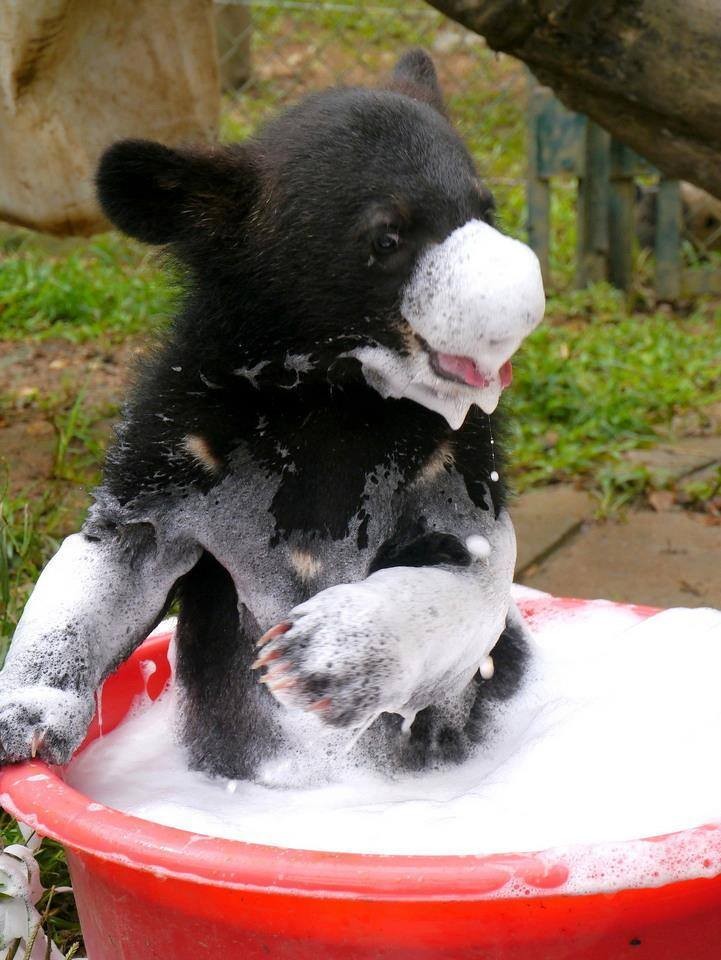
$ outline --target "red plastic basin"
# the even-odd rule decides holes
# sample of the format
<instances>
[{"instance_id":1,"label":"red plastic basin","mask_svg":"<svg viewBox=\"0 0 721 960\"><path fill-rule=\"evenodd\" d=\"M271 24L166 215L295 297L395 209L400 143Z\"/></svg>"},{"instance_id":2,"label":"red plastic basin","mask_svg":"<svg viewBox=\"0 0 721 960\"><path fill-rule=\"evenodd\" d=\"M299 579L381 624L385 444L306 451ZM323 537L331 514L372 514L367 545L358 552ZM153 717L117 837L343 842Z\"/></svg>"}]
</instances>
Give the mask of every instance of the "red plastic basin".
<instances>
[{"instance_id":1,"label":"red plastic basin","mask_svg":"<svg viewBox=\"0 0 721 960\"><path fill-rule=\"evenodd\" d=\"M200 836L147 822L96 804L64 783L60 771L36 761L0 770L0 803L12 814L66 847L89 960L196 960L200 957L246 960L552 960L611 960L628 957L650 960L717 960L721 953L721 830L716 824L645 841L664 864L687 845L703 841L705 878L611 892L570 895L563 891L573 866L560 854L472 856L369 856L288 850ZM151 638L105 683L100 701L103 730L107 732L120 722L139 692L158 697L170 675L166 656L168 635ZM522 604L529 619L584 602L541 598ZM100 735L97 716L86 742ZM603 845L587 849L602 862ZM157 666L152 676L142 662L151 660ZM641 617L653 611L636 607Z\"/></svg>"}]
</instances>

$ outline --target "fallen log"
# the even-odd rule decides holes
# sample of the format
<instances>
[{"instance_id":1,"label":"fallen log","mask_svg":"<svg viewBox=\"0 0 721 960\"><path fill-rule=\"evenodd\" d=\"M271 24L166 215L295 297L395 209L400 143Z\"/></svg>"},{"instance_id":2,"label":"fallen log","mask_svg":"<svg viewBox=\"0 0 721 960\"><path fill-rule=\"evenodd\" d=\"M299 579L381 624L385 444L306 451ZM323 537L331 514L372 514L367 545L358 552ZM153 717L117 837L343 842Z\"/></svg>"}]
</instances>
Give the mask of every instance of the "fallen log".
<instances>
[{"instance_id":1,"label":"fallen log","mask_svg":"<svg viewBox=\"0 0 721 960\"><path fill-rule=\"evenodd\" d=\"M508 53L524 61L543 84L550 86L567 107L586 114L622 141L647 158L669 176L689 180L721 199L721 45L721 5L715 0L479 0L427 0L432 6L485 38L492 49Z\"/></svg>"}]
</instances>

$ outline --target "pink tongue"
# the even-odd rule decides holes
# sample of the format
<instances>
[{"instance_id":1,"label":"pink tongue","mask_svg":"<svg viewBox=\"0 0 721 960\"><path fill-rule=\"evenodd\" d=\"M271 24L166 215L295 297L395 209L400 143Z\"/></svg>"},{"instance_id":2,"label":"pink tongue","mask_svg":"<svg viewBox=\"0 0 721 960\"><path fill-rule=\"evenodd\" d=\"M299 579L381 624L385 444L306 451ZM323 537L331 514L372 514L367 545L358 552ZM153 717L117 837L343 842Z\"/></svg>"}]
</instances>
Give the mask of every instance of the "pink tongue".
<instances>
[{"instance_id":1,"label":"pink tongue","mask_svg":"<svg viewBox=\"0 0 721 960\"><path fill-rule=\"evenodd\" d=\"M436 354L438 365L444 372L461 379L470 386L485 388L490 384L491 380L479 370L474 361L470 357L440 353ZM500 369L499 373L501 388L504 389L512 383L512 365L510 361L506 361Z\"/></svg>"},{"instance_id":2,"label":"pink tongue","mask_svg":"<svg viewBox=\"0 0 721 960\"><path fill-rule=\"evenodd\" d=\"M436 356L439 367L446 373L461 379L468 385L478 387L485 387L489 385L490 380L480 372L472 359L462 356L439 353Z\"/></svg>"},{"instance_id":3,"label":"pink tongue","mask_svg":"<svg viewBox=\"0 0 721 960\"><path fill-rule=\"evenodd\" d=\"M504 363L500 369L499 374L500 378L501 388L504 389L510 385L513 379L513 373L511 361L509 360Z\"/></svg>"}]
</instances>

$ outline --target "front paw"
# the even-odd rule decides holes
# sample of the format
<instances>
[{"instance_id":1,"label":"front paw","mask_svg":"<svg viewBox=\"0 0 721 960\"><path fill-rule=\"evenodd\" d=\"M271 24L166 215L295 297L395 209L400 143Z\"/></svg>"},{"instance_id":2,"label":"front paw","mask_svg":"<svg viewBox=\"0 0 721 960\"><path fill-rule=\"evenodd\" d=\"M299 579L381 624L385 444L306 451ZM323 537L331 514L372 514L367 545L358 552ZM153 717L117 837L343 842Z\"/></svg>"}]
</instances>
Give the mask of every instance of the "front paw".
<instances>
[{"instance_id":1,"label":"front paw","mask_svg":"<svg viewBox=\"0 0 721 960\"><path fill-rule=\"evenodd\" d=\"M94 701L91 695L74 691L67 691L44 685L11 685L0 682L0 765L12 762L24 761L37 756L52 764L63 764L69 761L74 751L85 735L94 711Z\"/></svg>"},{"instance_id":2,"label":"front paw","mask_svg":"<svg viewBox=\"0 0 721 960\"><path fill-rule=\"evenodd\" d=\"M332 725L356 727L368 724L382 711L401 707L396 679L399 668L397 653L399 643L378 598L373 596L362 584L341 584L325 590L292 610L287 620L267 632L259 642L260 653L253 668L266 668L261 680L282 705L313 711L325 722Z\"/></svg>"}]
</instances>

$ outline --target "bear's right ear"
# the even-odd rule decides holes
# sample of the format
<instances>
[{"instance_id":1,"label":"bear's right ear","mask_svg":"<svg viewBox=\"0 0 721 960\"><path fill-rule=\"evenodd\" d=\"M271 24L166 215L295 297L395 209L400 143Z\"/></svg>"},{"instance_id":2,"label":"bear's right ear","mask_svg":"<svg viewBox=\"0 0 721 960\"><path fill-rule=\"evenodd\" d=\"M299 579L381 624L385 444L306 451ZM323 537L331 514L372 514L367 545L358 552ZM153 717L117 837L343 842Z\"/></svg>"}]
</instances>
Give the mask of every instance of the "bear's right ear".
<instances>
[{"instance_id":1,"label":"bear's right ear","mask_svg":"<svg viewBox=\"0 0 721 960\"><path fill-rule=\"evenodd\" d=\"M251 162L242 146L171 148L153 141L128 139L114 143L101 157L96 179L99 202L108 219L123 232L146 243L163 244L180 241L194 233L224 234L241 220L252 204L255 177Z\"/></svg>"},{"instance_id":2,"label":"bear's right ear","mask_svg":"<svg viewBox=\"0 0 721 960\"><path fill-rule=\"evenodd\" d=\"M434 64L429 54L421 48L411 48L398 61L393 71L390 82L389 87L430 105L446 117L446 110L443 96Z\"/></svg>"}]
</instances>

